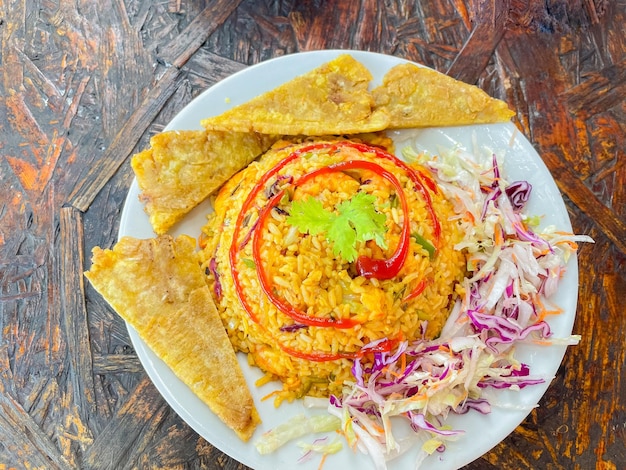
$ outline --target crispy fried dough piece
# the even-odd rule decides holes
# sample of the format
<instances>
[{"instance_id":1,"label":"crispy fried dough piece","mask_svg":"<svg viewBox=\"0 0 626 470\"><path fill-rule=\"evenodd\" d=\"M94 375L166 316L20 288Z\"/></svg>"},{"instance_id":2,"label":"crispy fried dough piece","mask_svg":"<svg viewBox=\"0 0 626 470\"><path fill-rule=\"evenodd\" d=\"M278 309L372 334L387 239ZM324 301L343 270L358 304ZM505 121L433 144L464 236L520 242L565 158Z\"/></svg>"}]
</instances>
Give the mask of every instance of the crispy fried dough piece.
<instances>
[{"instance_id":1,"label":"crispy fried dough piece","mask_svg":"<svg viewBox=\"0 0 626 470\"><path fill-rule=\"evenodd\" d=\"M430 69L408 63L398 65L389 70L383 79L383 84L372 91L377 109L386 110L390 116L390 128L412 128L462 125L508 121L514 114L505 102L491 97L478 87L467 84Z\"/></svg>"},{"instance_id":2,"label":"crispy fried dough piece","mask_svg":"<svg viewBox=\"0 0 626 470\"><path fill-rule=\"evenodd\" d=\"M142 240L124 236L111 251L94 248L92 268L85 274L95 288L123 319L129 323L146 343L203 402L245 442L250 438L260 419L231 343L223 326L200 267L193 237L181 236L176 239L166 235L154 239Z\"/></svg>"},{"instance_id":3,"label":"crispy fried dough piece","mask_svg":"<svg viewBox=\"0 0 626 470\"><path fill-rule=\"evenodd\" d=\"M377 131L387 128L388 118L385 110L373 111L373 100L367 88L372 77L367 68L346 53L317 68L218 116L204 119L201 124L208 129L232 130L244 132L253 131L269 134L299 135L350 134Z\"/></svg>"},{"instance_id":4,"label":"crispy fried dough piece","mask_svg":"<svg viewBox=\"0 0 626 470\"><path fill-rule=\"evenodd\" d=\"M156 135L150 140L151 147L133 156L131 163L141 191L140 200L145 203L145 208L155 233L163 234L239 170L243 168L267 149L277 139L271 136L252 133L244 133L198 130L168 131Z\"/></svg>"}]
</instances>

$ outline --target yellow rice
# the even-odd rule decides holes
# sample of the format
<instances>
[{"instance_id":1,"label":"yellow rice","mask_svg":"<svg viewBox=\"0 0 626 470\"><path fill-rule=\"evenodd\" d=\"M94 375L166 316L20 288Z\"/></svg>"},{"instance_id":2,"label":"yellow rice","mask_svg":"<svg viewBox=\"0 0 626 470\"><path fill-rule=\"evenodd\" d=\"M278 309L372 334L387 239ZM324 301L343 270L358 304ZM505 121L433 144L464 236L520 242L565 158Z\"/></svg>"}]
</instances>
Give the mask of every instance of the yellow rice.
<instances>
[{"instance_id":1,"label":"yellow rice","mask_svg":"<svg viewBox=\"0 0 626 470\"><path fill-rule=\"evenodd\" d=\"M284 332L281 327L293 325L294 321L271 304L262 291L252 259L251 243L241 250L236 266L246 296L263 326L252 321L238 299L230 269L229 254L235 223L244 201L252 188L263 175L302 144L280 141L258 161L254 162L224 185L214 203L214 210L203 230L203 258L210 286L214 289L216 280L209 267L213 258L222 292L216 303L234 347L248 354L249 362L264 370L267 380L280 379L284 388L277 398L291 400L304 395L325 396L340 391L343 381L351 379L352 360L314 361L291 356L277 345L277 340L284 346L309 354L348 352L357 352L369 342L384 338L396 340L411 340L436 337L441 331L465 273L466 260L464 254L453 247L462 239L451 204L441 193L430 192L433 207L441 224L441 238L439 247L434 258L412 236L408 258L397 277L389 280L368 279L357 275L352 265L333 255L333 247L323 233L315 236L301 234L285 220L287 216L274 210L264 228L261 261L278 295L310 316L357 319L360 323L347 329L310 326ZM389 257L397 245L404 222L401 208L393 203L394 189L381 178L374 177L360 182L350 174L335 173L314 179L293 192L292 200L311 195L321 200L328 210L353 196L359 190L376 196L376 209L387 216L387 250L382 250L371 241L357 247L359 254L376 258ZM347 158L373 161L394 174L404 187L410 210L411 233L419 233L425 240L433 240L433 230L424 200L413 188L408 177L394 165L369 153L364 154L348 149L335 154L323 153L297 159L279 173L296 178L316 168ZM431 280L422 294L409 301L402 300L420 281L427 278ZM247 221L248 230L258 217L258 210L252 210ZM258 206L265 202L259 197Z\"/></svg>"}]
</instances>

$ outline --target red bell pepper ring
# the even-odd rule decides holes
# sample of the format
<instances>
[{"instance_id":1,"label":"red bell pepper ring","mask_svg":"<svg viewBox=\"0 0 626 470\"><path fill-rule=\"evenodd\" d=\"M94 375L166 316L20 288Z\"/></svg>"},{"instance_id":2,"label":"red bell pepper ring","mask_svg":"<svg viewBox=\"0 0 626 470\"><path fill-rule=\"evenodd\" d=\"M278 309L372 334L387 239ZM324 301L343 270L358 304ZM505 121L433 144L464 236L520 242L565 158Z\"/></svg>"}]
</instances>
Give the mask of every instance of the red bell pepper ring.
<instances>
[{"instance_id":1,"label":"red bell pepper ring","mask_svg":"<svg viewBox=\"0 0 626 470\"><path fill-rule=\"evenodd\" d=\"M407 302L421 295L431 282L431 280L429 279L421 279L415 287L408 295L403 298L403 302Z\"/></svg>"}]
</instances>

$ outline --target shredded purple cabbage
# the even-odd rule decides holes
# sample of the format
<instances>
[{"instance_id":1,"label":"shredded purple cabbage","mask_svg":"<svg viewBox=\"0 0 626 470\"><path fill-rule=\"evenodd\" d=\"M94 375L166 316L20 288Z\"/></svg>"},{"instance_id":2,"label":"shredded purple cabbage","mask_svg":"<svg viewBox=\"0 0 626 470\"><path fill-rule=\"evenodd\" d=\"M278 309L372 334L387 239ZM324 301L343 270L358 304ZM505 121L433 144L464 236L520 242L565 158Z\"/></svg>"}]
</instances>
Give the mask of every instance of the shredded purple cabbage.
<instances>
[{"instance_id":1,"label":"shredded purple cabbage","mask_svg":"<svg viewBox=\"0 0 626 470\"><path fill-rule=\"evenodd\" d=\"M456 414L465 414L472 410L477 411L482 414L487 414L491 412L491 406L488 400L483 398L477 399L473 399L469 398L464 400L461 404L452 410Z\"/></svg>"},{"instance_id":2,"label":"shredded purple cabbage","mask_svg":"<svg viewBox=\"0 0 626 470\"><path fill-rule=\"evenodd\" d=\"M496 204L498 199L502 193L499 187L495 187L490 191L484 201L481 213L481 220L484 221L490 205L492 203Z\"/></svg>"},{"instance_id":3,"label":"shredded purple cabbage","mask_svg":"<svg viewBox=\"0 0 626 470\"><path fill-rule=\"evenodd\" d=\"M423 413L418 413L411 410L407 412L410 422L411 427L415 432L419 432L421 430L425 430L437 434L444 436L452 436L464 433L463 431L455 430L443 430L438 428L427 421Z\"/></svg>"},{"instance_id":4,"label":"shredded purple cabbage","mask_svg":"<svg viewBox=\"0 0 626 470\"><path fill-rule=\"evenodd\" d=\"M505 192L515 211L519 212L519 211L523 210L530 197L532 189L532 185L526 181L517 181L510 184L505 190Z\"/></svg>"},{"instance_id":5,"label":"shredded purple cabbage","mask_svg":"<svg viewBox=\"0 0 626 470\"><path fill-rule=\"evenodd\" d=\"M307 325L303 324L293 323L295 324L281 326L279 329L283 332L294 332L299 330L303 328L307 328Z\"/></svg>"},{"instance_id":6,"label":"shredded purple cabbage","mask_svg":"<svg viewBox=\"0 0 626 470\"><path fill-rule=\"evenodd\" d=\"M212 257L209 263L209 272L213 275L214 279L214 285L213 287L215 296L219 300L221 300L223 292L219 274L217 270L217 266L216 257Z\"/></svg>"},{"instance_id":7,"label":"shredded purple cabbage","mask_svg":"<svg viewBox=\"0 0 626 470\"><path fill-rule=\"evenodd\" d=\"M541 339L547 338L552 334L549 325L544 321L540 321L531 325L524 327L519 324L511 318L507 318L490 314L485 314L479 313L473 310L468 310L467 314L477 332L485 332L487 337L484 341L486 345L495 350L494 345L502 343L507 344L526 339L531 333L535 332L539 333Z\"/></svg>"},{"instance_id":8,"label":"shredded purple cabbage","mask_svg":"<svg viewBox=\"0 0 626 470\"><path fill-rule=\"evenodd\" d=\"M265 189L265 196L268 200L279 192L284 183L289 184L293 182L293 177L288 175L278 175L276 179L270 186Z\"/></svg>"}]
</instances>

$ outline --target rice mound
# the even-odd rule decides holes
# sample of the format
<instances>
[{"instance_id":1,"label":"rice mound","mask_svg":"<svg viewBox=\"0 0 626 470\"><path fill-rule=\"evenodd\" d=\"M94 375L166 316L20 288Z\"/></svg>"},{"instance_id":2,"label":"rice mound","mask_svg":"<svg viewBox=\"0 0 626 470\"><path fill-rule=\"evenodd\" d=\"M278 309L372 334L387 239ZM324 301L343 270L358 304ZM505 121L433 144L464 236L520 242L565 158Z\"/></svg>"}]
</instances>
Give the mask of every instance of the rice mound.
<instances>
[{"instance_id":1,"label":"rice mound","mask_svg":"<svg viewBox=\"0 0 626 470\"><path fill-rule=\"evenodd\" d=\"M425 198L402 168L372 152L363 152L350 146L314 149L294 158L264 184L248 211L240 217L244 202L264 175L294 153L309 147L312 143L281 140L259 159L238 173L222 187L214 202L214 210L204 228L201 240L203 265L220 314L234 348L248 354L249 362L266 372L262 382L279 379L284 387L276 396L276 403L308 395L322 397L340 393L344 380L351 380L352 357L368 344L379 340L394 344L403 340L431 339L438 336L458 295L462 295L461 284L466 272L466 254L453 248L463 238L452 205L437 189L428 189L431 211ZM344 171L316 177L297 187L289 184L315 169L351 159L374 162L393 174L402 185L410 211L410 237L409 254L397 276L384 281L359 275L354 265L333 254L333 245L323 232L315 235L301 233L287 221L290 202L311 196L321 201L325 209L331 210L361 191L375 196L375 209L386 216L386 250L370 241L357 245L358 254L382 259L391 256L399 242L404 220L394 189L387 181L367 171ZM259 231L262 238L259 258L275 295L309 316L334 321L340 319L354 321L350 328L302 325L272 303L264 291L258 278L251 237L252 231ZM282 187L290 198L270 212L265 224L259 227L259 214L270 196ZM441 225L439 239L435 232L432 210ZM426 178L427 170L410 164L411 169ZM428 243L437 247L434 255L427 249ZM235 265L231 267L233 247L236 251ZM237 273L240 289L238 293L233 271ZM423 289L417 296L409 296L416 288ZM242 227L236 231L238 216Z\"/></svg>"}]
</instances>

